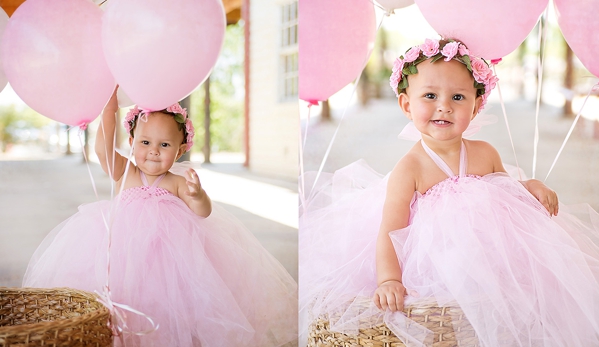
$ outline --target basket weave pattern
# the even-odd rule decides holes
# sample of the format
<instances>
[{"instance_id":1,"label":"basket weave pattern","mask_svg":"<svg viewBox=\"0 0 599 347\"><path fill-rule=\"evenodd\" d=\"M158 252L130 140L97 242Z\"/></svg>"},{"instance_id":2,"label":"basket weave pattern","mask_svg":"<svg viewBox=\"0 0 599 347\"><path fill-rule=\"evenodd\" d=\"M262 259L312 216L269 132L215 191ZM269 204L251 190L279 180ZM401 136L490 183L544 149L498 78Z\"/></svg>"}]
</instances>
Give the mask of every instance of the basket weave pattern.
<instances>
[{"instance_id":1,"label":"basket weave pattern","mask_svg":"<svg viewBox=\"0 0 599 347\"><path fill-rule=\"evenodd\" d=\"M110 312L99 302L93 294L84 291L67 288L54 288L50 289L34 288L12 288L0 287L0 347L18 347L49 346L53 347L72 346L83 346L106 347L113 346L112 330L107 326Z\"/></svg>"},{"instance_id":2,"label":"basket weave pattern","mask_svg":"<svg viewBox=\"0 0 599 347\"><path fill-rule=\"evenodd\" d=\"M427 346L438 347L451 347L455 346L468 347L479 347L479 342L472 327L458 306L451 306L439 307L436 302L419 302L404 308L404 314L414 322L430 330L433 334L433 338ZM410 344L406 345L383 323L372 327L359 329L358 335L350 335L331 331L329 322L326 318L322 317L312 322L309 328L308 347L352 347L356 346L379 347L410 347ZM363 301L365 306L369 304L370 298Z\"/></svg>"}]
</instances>

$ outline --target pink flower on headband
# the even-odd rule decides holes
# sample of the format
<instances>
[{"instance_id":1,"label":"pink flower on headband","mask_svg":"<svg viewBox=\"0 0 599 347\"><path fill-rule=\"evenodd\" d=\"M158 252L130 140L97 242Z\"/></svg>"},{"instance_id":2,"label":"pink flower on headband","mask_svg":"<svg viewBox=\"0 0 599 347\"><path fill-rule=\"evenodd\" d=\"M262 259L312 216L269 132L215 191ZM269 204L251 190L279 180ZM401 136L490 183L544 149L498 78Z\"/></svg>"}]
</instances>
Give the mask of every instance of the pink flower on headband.
<instances>
[{"instance_id":1,"label":"pink flower on headband","mask_svg":"<svg viewBox=\"0 0 599 347\"><path fill-rule=\"evenodd\" d=\"M195 130L191 121L188 117L185 123L185 128L187 135L187 139L186 143L187 147L186 146L186 151L188 151L192 148L193 144L193 138L195 134Z\"/></svg>"},{"instance_id":2,"label":"pink flower on headband","mask_svg":"<svg viewBox=\"0 0 599 347\"><path fill-rule=\"evenodd\" d=\"M404 62L408 63L412 62L418 58L420 54L420 48L416 46L414 47L413 47L408 51L406 53L404 60Z\"/></svg>"},{"instance_id":3,"label":"pink flower on headband","mask_svg":"<svg viewBox=\"0 0 599 347\"><path fill-rule=\"evenodd\" d=\"M132 109L130 109L128 113L127 113L123 123L125 128L127 131L129 133L133 127L133 125L138 115L142 112L138 107L136 104Z\"/></svg>"},{"instance_id":4,"label":"pink flower on headband","mask_svg":"<svg viewBox=\"0 0 599 347\"><path fill-rule=\"evenodd\" d=\"M486 84L487 79L491 76L492 76L492 71L482 59L476 57L471 59L472 73L475 80L480 83Z\"/></svg>"},{"instance_id":5,"label":"pink flower on headband","mask_svg":"<svg viewBox=\"0 0 599 347\"><path fill-rule=\"evenodd\" d=\"M426 39L424 43L419 47L422 51L423 54L428 57L431 57L439 53L439 42L435 40L427 39Z\"/></svg>"},{"instance_id":6,"label":"pink flower on headband","mask_svg":"<svg viewBox=\"0 0 599 347\"><path fill-rule=\"evenodd\" d=\"M400 74L405 62L401 58L397 58L394 62L392 69L393 74L394 73L398 71L399 71Z\"/></svg>"},{"instance_id":7,"label":"pink flower on headband","mask_svg":"<svg viewBox=\"0 0 599 347\"><path fill-rule=\"evenodd\" d=\"M166 111L177 114L182 114L184 118L185 117L187 116L186 110L181 107L179 103L176 103L166 108Z\"/></svg>"},{"instance_id":8,"label":"pink flower on headband","mask_svg":"<svg viewBox=\"0 0 599 347\"><path fill-rule=\"evenodd\" d=\"M451 42L446 44L443 48L441 52L443 56L447 57L444 59L446 62L451 60L458 52L458 46L460 45L459 42Z\"/></svg>"},{"instance_id":9,"label":"pink flower on headband","mask_svg":"<svg viewBox=\"0 0 599 347\"><path fill-rule=\"evenodd\" d=\"M466 55L470 55L469 51L463 44L459 44L458 53L463 56Z\"/></svg>"},{"instance_id":10,"label":"pink flower on headband","mask_svg":"<svg viewBox=\"0 0 599 347\"><path fill-rule=\"evenodd\" d=\"M401 73L401 71L397 71L393 72L390 78L390 85L396 95L396 97L400 97L399 96L397 89L402 76Z\"/></svg>"}]
</instances>

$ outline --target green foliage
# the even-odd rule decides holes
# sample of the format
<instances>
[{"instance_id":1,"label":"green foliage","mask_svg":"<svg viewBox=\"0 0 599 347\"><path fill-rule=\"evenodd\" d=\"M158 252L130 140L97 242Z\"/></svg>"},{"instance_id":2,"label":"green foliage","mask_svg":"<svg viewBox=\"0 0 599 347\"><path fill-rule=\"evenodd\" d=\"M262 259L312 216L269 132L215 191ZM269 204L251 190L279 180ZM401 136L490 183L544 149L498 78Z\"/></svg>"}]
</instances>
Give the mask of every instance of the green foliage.
<instances>
[{"instance_id":1,"label":"green foliage","mask_svg":"<svg viewBox=\"0 0 599 347\"><path fill-rule=\"evenodd\" d=\"M243 118L244 96L244 74L243 70L244 48L244 28L237 24L227 26L223 47L217 63L210 76L210 116L211 148L215 151L241 151L242 146L244 123ZM193 150L200 153L204 144L204 107L205 89L202 85L197 91L192 94L191 105L191 115L196 131Z\"/></svg>"},{"instance_id":2,"label":"green foliage","mask_svg":"<svg viewBox=\"0 0 599 347\"><path fill-rule=\"evenodd\" d=\"M34 128L39 129L46 125L51 121L47 118L42 116L29 108L17 110L13 104L8 106L0 106L0 151L5 152L8 145L18 142L18 131Z\"/></svg>"}]
</instances>

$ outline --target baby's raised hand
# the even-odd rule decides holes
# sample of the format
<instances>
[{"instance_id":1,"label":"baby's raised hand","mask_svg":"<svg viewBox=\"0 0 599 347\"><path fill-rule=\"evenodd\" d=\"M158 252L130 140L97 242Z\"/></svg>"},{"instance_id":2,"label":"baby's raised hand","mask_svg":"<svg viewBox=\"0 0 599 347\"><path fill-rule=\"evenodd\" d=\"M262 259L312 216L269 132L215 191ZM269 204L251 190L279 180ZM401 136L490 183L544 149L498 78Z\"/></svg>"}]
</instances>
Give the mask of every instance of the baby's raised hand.
<instances>
[{"instance_id":1,"label":"baby's raised hand","mask_svg":"<svg viewBox=\"0 0 599 347\"><path fill-rule=\"evenodd\" d=\"M185 176L188 189L185 194L189 196L192 198L196 198L200 197L202 190L198 175L196 171L192 169L188 169L186 172L186 176Z\"/></svg>"},{"instance_id":2,"label":"baby's raised hand","mask_svg":"<svg viewBox=\"0 0 599 347\"><path fill-rule=\"evenodd\" d=\"M548 187L542 182L535 179L531 179L526 181L520 181L530 193L546 208L550 215L557 216L559 208L559 203L558 198L556 192L552 190Z\"/></svg>"},{"instance_id":3,"label":"baby's raised hand","mask_svg":"<svg viewBox=\"0 0 599 347\"><path fill-rule=\"evenodd\" d=\"M378 287L375 291L373 298L374 304L381 310L402 311L404 307L404 298L407 294L407 290L400 281L396 280L390 280L382 283Z\"/></svg>"}]
</instances>

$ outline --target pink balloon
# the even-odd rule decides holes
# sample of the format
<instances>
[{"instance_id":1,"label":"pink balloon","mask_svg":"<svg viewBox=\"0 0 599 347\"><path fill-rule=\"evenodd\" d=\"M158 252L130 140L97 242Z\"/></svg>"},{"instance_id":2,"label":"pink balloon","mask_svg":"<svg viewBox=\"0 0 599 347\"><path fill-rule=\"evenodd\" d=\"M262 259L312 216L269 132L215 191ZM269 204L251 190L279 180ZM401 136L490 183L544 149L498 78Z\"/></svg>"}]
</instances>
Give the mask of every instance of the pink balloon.
<instances>
[{"instance_id":1,"label":"pink balloon","mask_svg":"<svg viewBox=\"0 0 599 347\"><path fill-rule=\"evenodd\" d=\"M599 77L599 62L597 58L599 55L599 46L598 42L599 22L596 17L599 12L599 1L593 0L567 1L561 0L554 0L559 25L563 35L570 47L586 68L594 75Z\"/></svg>"},{"instance_id":2,"label":"pink balloon","mask_svg":"<svg viewBox=\"0 0 599 347\"><path fill-rule=\"evenodd\" d=\"M488 59L496 59L501 58L515 50L524 40L536 24L540 16L547 6L548 0L458 0L447 1L443 0L416 0L416 4L429 24L444 38L454 38L465 43L474 55Z\"/></svg>"},{"instance_id":3,"label":"pink balloon","mask_svg":"<svg viewBox=\"0 0 599 347\"><path fill-rule=\"evenodd\" d=\"M392 10L401 8L409 6L413 4L414 4L414 0L375 0L388 11L392 11Z\"/></svg>"},{"instance_id":4,"label":"pink balloon","mask_svg":"<svg viewBox=\"0 0 599 347\"><path fill-rule=\"evenodd\" d=\"M24 102L39 113L54 120L74 126L90 122L98 116L109 99L115 87L115 82L104 59L101 42L101 21L102 11L89 0L27 0L14 12L7 25L0 48L4 70L13 89Z\"/></svg>"},{"instance_id":5,"label":"pink balloon","mask_svg":"<svg viewBox=\"0 0 599 347\"><path fill-rule=\"evenodd\" d=\"M132 100L142 108L154 110L164 109L187 96L204 81L215 64L223 42L226 23L223 6L220 0L117 0L109 3L104 13L102 38L107 62L118 83Z\"/></svg>"},{"instance_id":6,"label":"pink balloon","mask_svg":"<svg viewBox=\"0 0 599 347\"><path fill-rule=\"evenodd\" d=\"M369 0L300 0L299 5L299 16L301 22L299 26L299 98L311 102L322 101L327 99L346 85L356 79L364 67L374 43L376 31L376 23L373 3Z\"/></svg>"}]
</instances>

